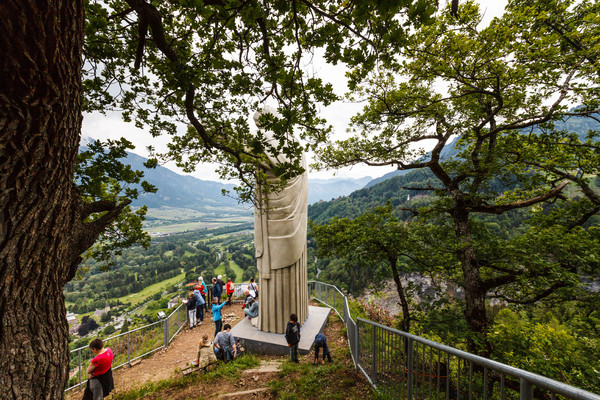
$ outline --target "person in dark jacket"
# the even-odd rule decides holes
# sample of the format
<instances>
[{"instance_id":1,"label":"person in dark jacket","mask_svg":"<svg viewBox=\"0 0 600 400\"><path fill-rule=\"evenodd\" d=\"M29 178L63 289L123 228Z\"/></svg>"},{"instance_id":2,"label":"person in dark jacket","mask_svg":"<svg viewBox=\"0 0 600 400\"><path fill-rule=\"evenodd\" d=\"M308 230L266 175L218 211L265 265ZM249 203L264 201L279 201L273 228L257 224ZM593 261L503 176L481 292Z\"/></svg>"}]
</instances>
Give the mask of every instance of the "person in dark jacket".
<instances>
[{"instance_id":1,"label":"person in dark jacket","mask_svg":"<svg viewBox=\"0 0 600 400\"><path fill-rule=\"evenodd\" d=\"M301 335L300 330L300 325L298 322L298 318L296 314L292 313L290 316L290 319L287 325L285 336L287 342L290 349L290 361L292 362L299 363L298 356L298 346L300 339Z\"/></svg>"},{"instance_id":2,"label":"person in dark jacket","mask_svg":"<svg viewBox=\"0 0 600 400\"><path fill-rule=\"evenodd\" d=\"M318 362L319 354L321 347L323 350L323 355L322 364L325 364L325 357L327 356L329 362L333 361L332 360L328 347L326 338L324 334L320 332L315 337L314 346L315 344L315 355L314 362L315 366Z\"/></svg>"},{"instance_id":3,"label":"person in dark jacket","mask_svg":"<svg viewBox=\"0 0 600 400\"><path fill-rule=\"evenodd\" d=\"M213 299L217 299L217 304L219 304L221 303L221 299L220 299L222 292L221 287L218 283L216 278L212 278L213 288L212 287L213 293Z\"/></svg>"},{"instance_id":4,"label":"person in dark jacket","mask_svg":"<svg viewBox=\"0 0 600 400\"><path fill-rule=\"evenodd\" d=\"M190 288L190 290L186 305L190 325L190 329L194 328L196 325L196 297L193 291L193 288Z\"/></svg>"},{"instance_id":5,"label":"person in dark jacket","mask_svg":"<svg viewBox=\"0 0 600 400\"><path fill-rule=\"evenodd\" d=\"M95 357L91 360L86 372L90 376L84 391L83 400L101 400L109 395L114 388L114 382L112 372L113 353L111 349L107 347L105 348L102 340L98 338L91 341L89 346Z\"/></svg>"}]
</instances>

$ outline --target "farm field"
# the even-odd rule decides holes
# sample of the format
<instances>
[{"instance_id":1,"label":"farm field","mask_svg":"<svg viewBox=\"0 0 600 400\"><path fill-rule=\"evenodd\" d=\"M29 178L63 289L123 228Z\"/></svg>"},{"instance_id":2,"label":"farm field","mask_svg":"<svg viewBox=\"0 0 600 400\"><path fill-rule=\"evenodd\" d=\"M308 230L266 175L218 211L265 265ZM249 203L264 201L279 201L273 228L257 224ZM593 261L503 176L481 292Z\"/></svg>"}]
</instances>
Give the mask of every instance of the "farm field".
<instances>
[{"instance_id":1,"label":"farm field","mask_svg":"<svg viewBox=\"0 0 600 400\"><path fill-rule=\"evenodd\" d=\"M115 300L119 300L122 302L130 302L131 304L135 304L141 302L159 292L163 291L168 287L180 282L184 280L185 276L184 271L178 275L172 278L156 283L152 285L148 286L139 292L131 295L123 296Z\"/></svg>"},{"instance_id":2,"label":"farm field","mask_svg":"<svg viewBox=\"0 0 600 400\"><path fill-rule=\"evenodd\" d=\"M230 260L230 266L232 270L236 273L236 278L234 282L239 283L243 282L242 281L242 277L244 272L238 264L233 261ZM219 275L219 274L223 275L223 280L226 281L225 270L224 264L220 264L214 271L215 275Z\"/></svg>"}]
</instances>

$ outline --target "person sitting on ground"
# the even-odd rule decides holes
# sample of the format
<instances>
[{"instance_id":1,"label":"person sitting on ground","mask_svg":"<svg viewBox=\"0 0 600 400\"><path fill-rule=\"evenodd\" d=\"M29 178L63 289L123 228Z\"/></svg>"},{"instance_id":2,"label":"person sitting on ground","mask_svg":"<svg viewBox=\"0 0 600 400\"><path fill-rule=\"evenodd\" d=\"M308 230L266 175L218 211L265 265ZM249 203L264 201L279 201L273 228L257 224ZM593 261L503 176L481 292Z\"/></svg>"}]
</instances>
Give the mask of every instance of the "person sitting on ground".
<instances>
[{"instance_id":1,"label":"person sitting on ground","mask_svg":"<svg viewBox=\"0 0 600 400\"><path fill-rule=\"evenodd\" d=\"M89 377L84 393L83 400L100 400L108 396L110 392L114 389L114 383L112 371L113 353L111 349L107 347L105 348L102 339L96 338L90 342L89 346L95 357L91 360L86 372L88 373Z\"/></svg>"},{"instance_id":2,"label":"person sitting on ground","mask_svg":"<svg viewBox=\"0 0 600 400\"><path fill-rule=\"evenodd\" d=\"M233 360L237 357L237 347L235 341L231 332L231 328L230 324L225 324L222 331L217 334L214 341L215 353L218 359L223 360L227 362Z\"/></svg>"},{"instance_id":3,"label":"person sitting on ground","mask_svg":"<svg viewBox=\"0 0 600 400\"><path fill-rule=\"evenodd\" d=\"M258 311L259 305L257 300L251 299L249 305L248 303L248 308L244 308L245 315L250 319L257 317L258 315L259 309Z\"/></svg>"},{"instance_id":4,"label":"person sitting on ground","mask_svg":"<svg viewBox=\"0 0 600 400\"><path fill-rule=\"evenodd\" d=\"M215 323L215 332L214 336L215 338L220 331L221 331L222 327L222 319L221 310L226 303L222 303L219 305L216 298L214 298L213 301L212 310L213 316L213 320Z\"/></svg>"},{"instance_id":5,"label":"person sitting on ground","mask_svg":"<svg viewBox=\"0 0 600 400\"><path fill-rule=\"evenodd\" d=\"M217 359L215 355L213 343L208 339L208 335L204 334L198 345L198 349L197 358L193 364L198 367L204 369L208 366L217 362Z\"/></svg>"},{"instance_id":6,"label":"person sitting on ground","mask_svg":"<svg viewBox=\"0 0 600 400\"><path fill-rule=\"evenodd\" d=\"M232 282L230 277L229 279L228 277L226 286L227 302L230 307L232 303L232 296L235 290L235 286L233 282Z\"/></svg>"},{"instance_id":7,"label":"person sitting on ground","mask_svg":"<svg viewBox=\"0 0 600 400\"><path fill-rule=\"evenodd\" d=\"M315 349L315 353L314 364L318 364L319 352L322 347L323 350L323 355L322 364L325 365L325 357L327 356L329 362L333 362L328 347L326 338L324 334L320 332L315 337L315 343L314 341Z\"/></svg>"},{"instance_id":8,"label":"person sitting on ground","mask_svg":"<svg viewBox=\"0 0 600 400\"><path fill-rule=\"evenodd\" d=\"M188 297L186 304L186 308L188 312L188 316L190 327L190 329L193 329L196 325L196 296L194 295L193 288L190 288L189 294Z\"/></svg>"},{"instance_id":9,"label":"person sitting on ground","mask_svg":"<svg viewBox=\"0 0 600 400\"><path fill-rule=\"evenodd\" d=\"M290 319L287 325L286 330L285 337L287 342L290 349L290 361L292 362L299 363L298 356L298 345L301 337L300 326L298 322L298 318L296 314L292 313L290 316Z\"/></svg>"},{"instance_id":10,"label":"person sitting on ground","mask_svg":"<svg viewBox=\"0 0 600 400\"><path fill-rule=\"evenodd\" d=\"M212 278L213 287L212 289L213 299L217 299L217 304L220 304L220 298L222 294L222 291L220 286L217 282L217 280L216 278Z\"/></svg>"}]
</instances>

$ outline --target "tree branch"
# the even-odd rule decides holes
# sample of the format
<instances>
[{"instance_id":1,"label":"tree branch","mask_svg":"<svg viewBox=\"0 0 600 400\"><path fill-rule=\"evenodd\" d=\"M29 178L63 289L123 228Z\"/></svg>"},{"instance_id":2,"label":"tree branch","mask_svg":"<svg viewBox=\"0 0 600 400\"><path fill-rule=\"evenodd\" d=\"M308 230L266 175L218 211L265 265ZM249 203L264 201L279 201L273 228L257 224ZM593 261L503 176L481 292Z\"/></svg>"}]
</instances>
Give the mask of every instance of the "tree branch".
<instances>
[{"instance_id":1,"label":"tree branch","mask_svg":"<svg viewBox=\"0 0 600 400\"><path fill-rule=\"evenodd\" d=\"M542 195L530 199L503 205L497 205L493 206L489 205L477 205L468 207L470 211L494 214L498 214L498 215L510 210L527 207L547 200L551 198L559 196L569 182L570 181L564 181L553 189Z\"/></svg>"}]
</instances>

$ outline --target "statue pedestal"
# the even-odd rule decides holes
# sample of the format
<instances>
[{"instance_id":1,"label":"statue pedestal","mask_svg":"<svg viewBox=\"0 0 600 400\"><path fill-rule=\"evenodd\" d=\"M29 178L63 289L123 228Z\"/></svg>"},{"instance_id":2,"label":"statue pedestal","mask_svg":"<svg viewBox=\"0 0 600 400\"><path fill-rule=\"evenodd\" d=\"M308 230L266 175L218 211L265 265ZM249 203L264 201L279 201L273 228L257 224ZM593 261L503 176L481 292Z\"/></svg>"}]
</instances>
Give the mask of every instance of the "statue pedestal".
<instances>
[{"instance_id":1,"label":"statue pedestal","mask_svg":"<svg viewBox=\"0 0 600 400\"><path fill-rule=\"evenodd\" d=\"M289 355L289 348L285 339L285 335L260 331L251 322L248 318L245 318L232 328L231 332L235 339L239 339L246 351L256 354L277 355ZM309 306L308 317L301 327L301 339L298 349L299 354L308 354L313 344L315 336L323 329L327 321L331 309L327 307L321 307Z\"/></svg>"}]
</instances>

